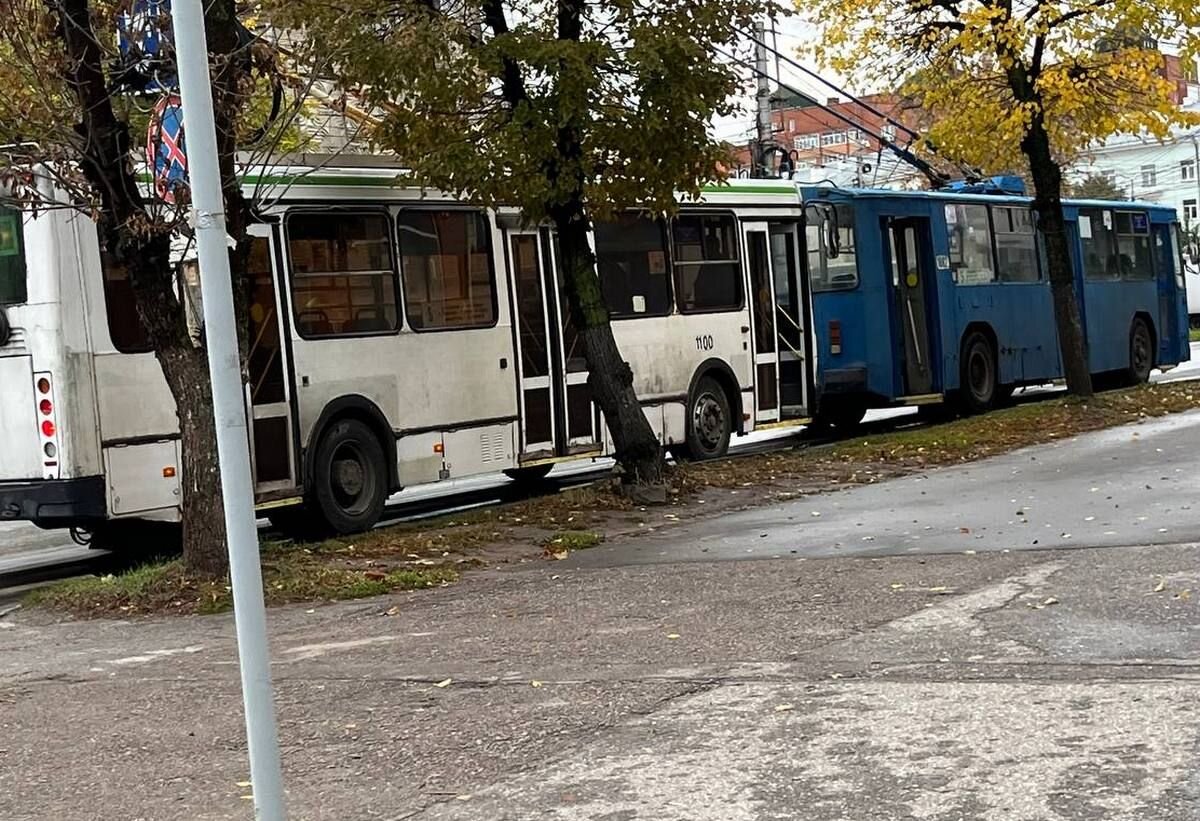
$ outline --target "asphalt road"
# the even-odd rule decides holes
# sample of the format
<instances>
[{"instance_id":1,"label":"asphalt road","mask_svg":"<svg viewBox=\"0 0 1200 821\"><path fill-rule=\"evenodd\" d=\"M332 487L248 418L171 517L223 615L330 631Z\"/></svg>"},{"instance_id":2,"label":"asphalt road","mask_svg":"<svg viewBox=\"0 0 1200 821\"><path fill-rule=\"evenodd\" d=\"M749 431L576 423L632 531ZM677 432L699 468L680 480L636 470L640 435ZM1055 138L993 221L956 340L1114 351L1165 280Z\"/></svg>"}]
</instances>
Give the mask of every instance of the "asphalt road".
<instances>
[{"instance_id":1,"label":"asphalt road","mask_svg":"<svg viewBox=\"0 0 1200 821\"><path fill-rule=\"evenodd\" d=\"M1100 433L955 469L740 514L685 524L558 560L467 574L452 587L339 604L274 608L269 612L272 664L290 818L302 821L531 821L1097 821L1196 821L1200 816L1200 698L1200 548L1190 503L1195 487L1187 455L1200 440L1200 413ZM62 620L24 609L0 614L0 818L15 821L121 819L240 821L252 815L232 617ZM1130 546L1083 548L1109 538ZM1056 535L1049 551L1034 532Z\"/></svg>"},{"instance_id":2,"label":"asphalt road","mask_svg":"<svg viewBox=\"0 0 1200 821\"><path fill-rule=\"evenodd\" d=\"M16 572L32 566L75 562L90 557L94 552L74 544L65 531L44 531L26 523L0 523L0 574ZM390 508L442 498L450 500L459 495L501 488L510 481L500 473L460 479L403 491L387 500ZM1200 378L1200 343L1191 343L1192 360L1167 373L1155 372L1151 380L1158 382ZM794 436L797 432L793 430L758 432L734 441L734 451L766 447L775 441ZM867 424L899 419L916 414L914 407L871 411L863 421ZM610 464L609 459L596 462L558 466L555 470L554 476L567 476ZM1062 390L1052 386L1035 386L1023 390L1017 396L1048 394Z\"/></svg>"},{"instance_id":3,"label":"asphalt road","mask_svg":"<svg viewBox=\"0 0 1200 821\"><path fill-rule=\"evenodd\" d=\"M620 542L576 554L569 560L580 566L760 558L808 557L1059 548L1200 541L1200 415L1198 411L1079 437L953 468L723 516L717 521L660 530L635 544Z\"/></svg>"}]
</instances>

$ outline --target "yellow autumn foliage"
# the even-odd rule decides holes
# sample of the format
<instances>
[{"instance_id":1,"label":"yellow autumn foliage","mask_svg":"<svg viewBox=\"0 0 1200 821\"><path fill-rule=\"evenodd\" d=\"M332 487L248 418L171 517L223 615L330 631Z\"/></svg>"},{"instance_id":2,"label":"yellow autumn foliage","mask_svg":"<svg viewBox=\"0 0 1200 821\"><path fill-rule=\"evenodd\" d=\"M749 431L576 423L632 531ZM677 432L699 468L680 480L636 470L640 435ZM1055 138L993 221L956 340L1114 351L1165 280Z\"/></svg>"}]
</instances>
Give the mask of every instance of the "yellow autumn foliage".
<instances>
[{"instance_id":1,"label":"yellow autumn foliage","mask_svg":"<svg viewBox=\"0 0 1200 821\"><path fill-rule=\"evenodd\" d=\"M1157 42L1173 43L1184 59L1192 59L1200 30L1200 6L1189 0L899 0L885 4L872 0L806 0L797 7L813 23L817 44L807 51L821 64L868 86L897 89L930 115L926 137L941 156L989 171L1025 168L1021 145L1036 119L1044 127L1058 162L1069 161L1090 143L1120 133L1145 133L1162 139L1174 126L1200 124L1200 115L1182 110L1171 100L1172 84L1163 74L1164 55L1152 46Z\"/></svg>"}]
</instances>

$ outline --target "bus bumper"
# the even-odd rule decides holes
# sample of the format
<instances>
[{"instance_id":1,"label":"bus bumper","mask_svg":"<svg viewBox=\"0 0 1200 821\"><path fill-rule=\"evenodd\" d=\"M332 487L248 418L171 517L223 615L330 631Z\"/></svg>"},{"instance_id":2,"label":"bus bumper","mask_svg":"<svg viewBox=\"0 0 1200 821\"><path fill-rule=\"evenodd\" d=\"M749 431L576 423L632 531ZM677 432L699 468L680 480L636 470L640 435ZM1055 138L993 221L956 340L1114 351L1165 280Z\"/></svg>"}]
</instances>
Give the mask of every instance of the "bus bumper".
<instances>
[{"instance_id":1,"label":"bus bumper","mask_svg":"<svg viewBox=\"0 0 1200 821\"><path fill-rule=\"evenodd\" d=\"M104 520L107 514L105 482L102 476L57 480L33 480L14 482L0 482L0 521L26 520L47 528L73 526L79 524Z\"/></svg>"}]
</instances>

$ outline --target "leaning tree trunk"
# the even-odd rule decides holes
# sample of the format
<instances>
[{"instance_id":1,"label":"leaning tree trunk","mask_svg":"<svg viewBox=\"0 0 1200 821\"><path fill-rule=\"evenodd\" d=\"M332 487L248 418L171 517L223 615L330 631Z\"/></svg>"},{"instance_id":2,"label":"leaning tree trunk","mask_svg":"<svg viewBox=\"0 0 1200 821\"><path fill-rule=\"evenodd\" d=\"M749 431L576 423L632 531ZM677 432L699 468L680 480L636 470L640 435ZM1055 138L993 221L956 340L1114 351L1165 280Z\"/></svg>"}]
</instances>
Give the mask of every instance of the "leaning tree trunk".
<instances>
[{"instance_id":1,"label":"leaning tree trunk","mask_svg":"<svg viewBox=\"0 0 1200 821\"><path fill-rule=\"evenodd\" d=\"M1041 114L1035 116L1022 143L1022 149L1028 159L1035 190L1034 205L1045 244L1061 356L1068 389L1071 394L1083 397L1091 396L1093 391L1088 359L1086 336L1082 324L1073 268L1065 228L1065 220L1062 203L1062 178L1061 169L1051 153L1049 137Z\"/></svg>"},{"instance_id":2,"label":"leaning tree trunk","mask_svg":"<svg viewBox=\"0 0 1200 821\"><path fill-rule=\"evenodd\" d=\"M609 314L600 287L595 258L588 241L590 222L580 202L555 210L553 215L560 243L564 280L573 321L577 327L589 370L589 387L603 414L614 441L615 457L623 472L623 481L629 486L661 486L664 481L664 463L660 445L647 420L633 387L633 373L628 363L622 358L613 334Z\"/></svg>"}]
</instances>

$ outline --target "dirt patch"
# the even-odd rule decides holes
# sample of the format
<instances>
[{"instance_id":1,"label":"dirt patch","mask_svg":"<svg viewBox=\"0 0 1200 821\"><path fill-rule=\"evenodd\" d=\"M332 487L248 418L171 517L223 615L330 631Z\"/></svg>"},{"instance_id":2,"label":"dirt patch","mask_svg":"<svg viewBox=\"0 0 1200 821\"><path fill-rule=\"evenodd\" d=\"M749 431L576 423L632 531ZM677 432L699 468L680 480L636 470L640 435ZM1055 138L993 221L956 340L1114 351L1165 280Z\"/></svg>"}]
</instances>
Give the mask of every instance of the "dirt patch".
<instances>
[{"instance_id":1,"label":"dirt patch","mask_svg":"<svg viewBox=\"0 0 1200 821\"><path fill-rule=\"evenodd\" d=\"M1200 407L1200 383L1182 382L1100 394L1086 401L1061 397L942 424L859 437L821 446L803 445L715 462L677 466L667 504L650 508L633 505L610 480L514 503L312 544L277 543L264 547L264 584L269 604L353 598L450 583L466 569L563 558L572 551L722 513L889 479L939 466L967 462L1092 431ZM31 603L84 616L212 612L229 607L229 586L188 580L176 561L113 577L74 580L36 592Z\"/></svg>"}]
</instances>

